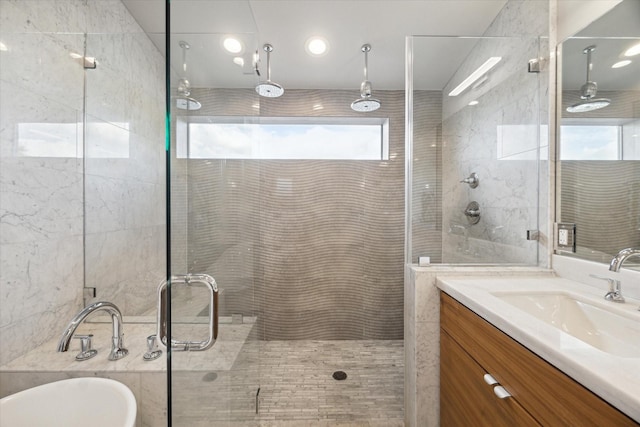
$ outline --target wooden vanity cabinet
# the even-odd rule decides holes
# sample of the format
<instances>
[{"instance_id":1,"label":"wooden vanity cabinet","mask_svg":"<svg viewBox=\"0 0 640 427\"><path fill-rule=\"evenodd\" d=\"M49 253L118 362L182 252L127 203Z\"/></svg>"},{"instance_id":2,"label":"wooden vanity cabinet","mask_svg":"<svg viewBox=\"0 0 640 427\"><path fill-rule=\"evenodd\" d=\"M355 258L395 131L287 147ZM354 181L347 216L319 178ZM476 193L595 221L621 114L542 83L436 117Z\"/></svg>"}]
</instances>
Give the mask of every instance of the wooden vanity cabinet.
<instances>
[{"instance_id":1,"label":"wooden vanity cabinet","mask_svg":"<svg viewBox=\"0 0 640 427\"><path fill-rule=\"evenodd\" d=\"M550 364L508 336L445 293L441 292L440 393L440 410L441 426L555 426L606 427L638 426L640 425ZM502 386L512 396L501 399L494 392L495 386ZM499 383L491 386L482 378L487 372Z\"/></svg>"}]
</instances>

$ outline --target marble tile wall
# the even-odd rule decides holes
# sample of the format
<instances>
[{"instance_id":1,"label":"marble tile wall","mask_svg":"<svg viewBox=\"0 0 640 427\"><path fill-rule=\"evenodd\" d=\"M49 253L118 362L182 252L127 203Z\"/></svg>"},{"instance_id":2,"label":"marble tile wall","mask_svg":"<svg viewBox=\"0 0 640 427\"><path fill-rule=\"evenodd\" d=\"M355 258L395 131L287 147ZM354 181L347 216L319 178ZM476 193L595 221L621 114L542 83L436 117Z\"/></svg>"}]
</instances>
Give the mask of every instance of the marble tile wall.
<instances>
[{"instance_id":1,"label":"marble tile wall","mask_svg":"<svg viewBox=\"0 0 640 427\"><path fill-rule=\"evenodd\" d=\"M485 34L494 38L480 40L443 91L443 143L442 163L449 166L443 170L443 262L518 263L538 265L538 242L526 240L526 229L538 229L539 203L548 201L539 199L539 159L548 157L547 119L548 81L546 74L527 73L528 59L538 58L543 48L539 37L548 34L548 2L518 1L509 1ZM487 82L477 88L468 90L458 97L446 96L454 86L491 56L501 56L502 60L489 75ZM470 225L463 212L470 201L478 201L482 217L477 225ZM480 184L475 190L459 181L476 171L480 178ZM472 100L478 100L480 104L473 106L466 105Z\"/></svg>"},{"instance_id":2,"label":"marble tile wall","mask_svg":"<svg viewBox=\"0 0 640 427\"><path fill-rule=\"evenodd\" d=\"M0 0L0 39L8 49L0 51L0 290L2 296L0 314L0 366L56 335L83 305L85 249L87 285L99 287L98 297L116 302L125 310L147 297L136 289L143 284L153 290L164 268L158 269L164 260L163 194L160 190L164 180L163 149L163 59L119 0L91 1L76 0L36 1ZM83 125L85 73L82 62L72 56L85 54L98 58L98 68L86 72L86 129Z\"/></svg>"},{"instance_id":3,"label":"marble tile wall","mask_svg":"<svg viewBox=\"0 0 640 427\"><path fill-rule=\"evenodd\" d=\"M221 304L223 315L257 313L262 323L262 337L268 339L400 339L403 333L403 273L402 268L404 233L404 96L401 91L378 91L383 107L366 117L389 117L390 161L268 160L189 160L176 183L177 211L174 218L176 227L187 230L186 248L177 245L177 252L185 254L186 267L193 272L205 272L215 277L222 289ZM260 101L260 116L358 116L348 107L358 94L354 91L288 90L282 98L258 101L253 90L241 91L195 89L192 94L204 105L194 115L256 115L252 104ZM312 108L318 104L324 105L322 110Z\"/></svg>"}]
</instances>

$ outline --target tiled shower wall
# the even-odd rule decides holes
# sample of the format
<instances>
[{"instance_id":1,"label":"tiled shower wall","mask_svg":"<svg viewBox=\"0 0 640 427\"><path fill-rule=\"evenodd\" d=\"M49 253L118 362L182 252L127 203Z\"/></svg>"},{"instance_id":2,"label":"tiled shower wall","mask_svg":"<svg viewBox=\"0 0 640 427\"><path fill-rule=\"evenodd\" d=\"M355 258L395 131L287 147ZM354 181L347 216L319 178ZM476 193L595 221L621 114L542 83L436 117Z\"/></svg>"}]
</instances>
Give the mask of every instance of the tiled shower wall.
<instances>
[{"instance_id":1,"label":"tiled shower wall","mask_svg":"<svg viewBox=\"0 0 640 427\"><path fill-rule=\"evenodd\" d=\"M0 51L0 290L1 299L0 316L0 366L59 334L72 317L83 305L85 249L87 286L97 286L98 298L115 301L126 312L139 297L139 289L149 285L151 296L165 268L155 271L164 261L164 219L157 213L163 211L164 197L158 190L164 185L163 96L164 73L162 57L119 0L86 1L82 0L30 1L0 0L0 39L8 49ZM98 68L86 72L87 127L83 129L84 70L82 62L70 54L85 54L98 59ZM86 230L86 247L82 236Z\"/></svg>"},{"instance_id":2,"label":"tiled shower wall","mask_svg":"<svg viewBox=\"0 0 640 427\"><path fill-rule=\"evenodd\" d=\"M537 230L540 226L538 218L544 215L548 201L543 194L539 194L539 188L546 188L547 182L539 180L539 176L547 176L548 158L547 126L548 68L539 73L527 73L527 63L548 51L548 2L513 0L508 2L484 35L498 38L480 40L443 91L442 164L448 166L443 169L442 186L443 224L443 258L445 262L508 263L538 264L538 252L542 247L535 241L526 240L526 230ZM502 60L488 75L488 80L477 88L470 88L457 98L447 96L454 86L491 56L501 56ZM478 201L481 216L479 224L470 225L463 213L468 203ZM474 189L460 182L474 171L479 175L480 185ZM480 104L473 106L466 105L472 100L478 100Z\"/></svg>"},{"instance_id":3,"label":"tiled shower wall","mask_svg":"<svg viewBox=\"0 0 640 427\"><path fill-rule=\"evenodd\" d=\"M262 338L268 339L403 339L404 151L404 93L400 91L376 91L383 107L365 117L389 117L390 157L387 161L284 160L189 160L188 165L182 164L177 196L188 210L188 218L182 221L176 216L177 227L189 226L186 250L176 249L185 254L188 269L193 272L205 272L215 277L222 290L221 315L238 313L259 315ZM252 105L259 102L259 116L330 116L343 117L366 116L350 110L350 103L359 95L354 91L322 90L289 90L279 99L257 99L253 90L200 90L192 93L204 106L195 115L256 115Z\"/></svg>"}]
</instances>

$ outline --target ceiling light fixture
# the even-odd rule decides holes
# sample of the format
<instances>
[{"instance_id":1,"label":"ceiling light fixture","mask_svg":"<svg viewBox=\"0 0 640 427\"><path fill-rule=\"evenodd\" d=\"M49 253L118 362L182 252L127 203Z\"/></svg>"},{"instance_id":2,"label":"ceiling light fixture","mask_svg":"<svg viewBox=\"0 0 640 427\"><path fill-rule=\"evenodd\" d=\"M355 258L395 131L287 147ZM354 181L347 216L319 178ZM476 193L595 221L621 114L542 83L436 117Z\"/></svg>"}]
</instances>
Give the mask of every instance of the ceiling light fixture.
<instances>
[{"instance_id":1,"label":"ceiling light fixture","mask_svg":"<svg viewBox=\"0 0 640 427\"><path fill-rule=\"evenodd\" d=\"M614 69L615 69L624 67L630 64L631 64L632 61L630 60L624 60L617 62L610 67Z\"/></svg>"},{"instance_id":2,"label":"ceiling light fixture","mask_svg":"<svg viewBox=\"0 0 640 427\"><path fill-rule=\"evenodd\" d=\"M469 102L468 105L470 106L474 106L479 104L479 101L475 100L473 100Z\"/></svg>"},{"instance_id":3,"label":"ceiling light fixture","mask_svg":"<svg viewBox=\"0 0 640 427\"><path fill-rule=\"evenodd\" d=\"M322 37L315 36L308 39L305 44L305 49L310 55L315 56L321 56L325 54L328 50L328 43L326 39Z\"/></svg>"},{"instance_id":4,"label":"ceiling light fixture","mask_svg":"<svg viewBox=\"0 0 640 427\"><path fill-rule=\"evenodd\" d=\"M231 37L226 37L223 42L223 46L229 53L236 54L240 53L243 49L243 45L242 44L238 39Z\"/></svg>"},{"instance_id":5,"label":"ceiling light fixture","mask_svg":"<svg viewBox=\"0 0 640 427\"><path fill-rule=\"evenodd\" d=\"M500 57L491 57L477 69L450 92L448 96L457 96L463 92L475 82L479 79L494 67L502 58Z\"/></svg>"},{"instance_id":6,"label":"ceiling light fixture","mask_svg":"<svg viewBox=\"0 0 640 427\"><path fill-rule=\"evenodd\" d=\"M625 51L624 56L628 57L635 56L639 54L640 54L640 43L638 43Z\"/></svg>"},{"instance_id":7,"label":"ceiling light fixture","mask_svg":"<svg viewBox=\"0 0 640 427\"><path fill-rule=\"evenodd\" d=\"M0 42L0 51L8 51L8 49L7 45L6 45L2 42Z\"/></svg>"},{"instance_id":8,"label":"ceiling light fixture","mask_svg":"<svg viewBox=\"0 0 640 427\"><path fill-rule=\"evenodd\" d=\"M243 67L244 65L244 58L243 58L239 56L238 57L234 57L233 60L234 64L239 65L237 66Z\"/></svg>"}]
</instances>

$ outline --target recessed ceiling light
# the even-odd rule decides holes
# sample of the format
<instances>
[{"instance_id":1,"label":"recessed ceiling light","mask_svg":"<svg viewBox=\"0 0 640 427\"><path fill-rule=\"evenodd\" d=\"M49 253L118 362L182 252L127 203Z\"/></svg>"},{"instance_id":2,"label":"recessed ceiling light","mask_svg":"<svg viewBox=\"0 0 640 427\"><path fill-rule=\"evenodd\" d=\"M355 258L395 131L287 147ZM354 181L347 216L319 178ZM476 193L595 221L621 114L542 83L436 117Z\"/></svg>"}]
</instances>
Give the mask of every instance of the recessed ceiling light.
<instances>
[{"instance_id":1,"label":"recessed ceiling light","mask_svg":"<svg viewBox=\"0 0 640 427\"><path fill-rule=\"evenodd\" d=\"M2 42L0 42L0 51L8 51L8 47Z\"/></svg>"},{"instance_id":2,"label":"recessed ceiling light","mask_svg":"<svg viewBox=\"0 0 640 427\"><path fill-rule=\"evenodd\" d=\"M633 61L629 60L624 60L617 62L610 67L613 68L615 68L614 69L623 67L628 65Z\"/></svg>"},{"instance_id":3,"label":"recessed ceiling light","mask_svg":"<svg viewBox=\"0 0 640 427\"><path fill-rule=\"evenodd\" d=\"M624 56L630 57L633 56L640 54L640 43L638 43L627 50L625 51Z\"/></svg>"},{"instance_id":4,"label":"recessed ceiling light","mask_svg":"<svg viewBox=\"0 0 640 427\"><path fill-rule=\"evenodd\" d=\"M308 39L305 44L305 48L308 53L313 56L321 56L325 54L328 50L328 43L326 39L322 37L315 36Z\"/></svg>"},{"instance_id":5,"label":"recessed ceiling light","mask_svg":"<svg viewBox=\"0 0 640 427\"><path fill-rule=\"evenodd\" d=\"M244 65L244 58L240 57L234 57L233 60L234 64L239 65L237 66L243 67Z\"/></svg>"},{"instance_id":6,"label":"recessed ceiling light","mask_svg":"<svg viewBox=\"0 0 640 427\"><path fill-rule=\"evenodd\" d=\"M470 106L474 106L479 104L479 101L475 100L473 100L469 102L468 105Z\"/></svg>"},{"instance_id":7,"label":"recessed ceiling light","mask_svg":"<svg viewBox=\"0 0 640 427\"><path fill-rule=\"evenodd\" d=\"M236 54L241 52L243 50L243 46L241 42L237 39L232 37L228 37L224 39L223 44L224 48L230 53Z\"/></svg>"}]
</instances>

